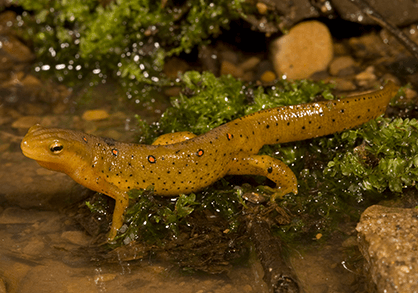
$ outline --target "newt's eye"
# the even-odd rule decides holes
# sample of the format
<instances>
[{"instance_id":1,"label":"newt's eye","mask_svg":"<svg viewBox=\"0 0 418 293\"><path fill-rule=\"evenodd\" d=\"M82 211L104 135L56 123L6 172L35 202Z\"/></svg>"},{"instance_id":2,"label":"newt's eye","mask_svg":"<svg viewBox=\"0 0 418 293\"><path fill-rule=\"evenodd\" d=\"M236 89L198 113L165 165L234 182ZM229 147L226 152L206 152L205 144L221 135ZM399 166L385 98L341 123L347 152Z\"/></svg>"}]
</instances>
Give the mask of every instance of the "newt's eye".
<instances>
[{"instance_id":1,"label":"newt's eye","mask_svg":"<svg viewBox=\"0 0 418 293\"><path fill-rule=\"evenodd\" d=\"M63 145L57 142L53 143L50 147L50 151L54 154L59 154L63 149Z\"/></svg>"}]
</instances>

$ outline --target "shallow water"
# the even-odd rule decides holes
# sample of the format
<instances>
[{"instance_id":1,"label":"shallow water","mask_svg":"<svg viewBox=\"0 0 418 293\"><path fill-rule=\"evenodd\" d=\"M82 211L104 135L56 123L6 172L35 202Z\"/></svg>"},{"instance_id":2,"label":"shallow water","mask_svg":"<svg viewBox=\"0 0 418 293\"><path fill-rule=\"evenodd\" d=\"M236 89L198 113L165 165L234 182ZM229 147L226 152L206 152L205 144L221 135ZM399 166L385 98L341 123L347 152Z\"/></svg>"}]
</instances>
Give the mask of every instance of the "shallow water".
<instances>
[{"instance_id":1,"label":"shallow water","mask_svg":"<svg viewBox=\"0 0 418 293\"><path fill-rule=\"evenodd\" d=\"M0 125L0 187L0 293L49 292L80 292L80 288L85 292L173 292L267 292L266 284L262 280L262 268L254 254L243 264L236 265L226 272L219 274L192 273L186 272L175 263L159 258L151 258L129 261L116 261L108 259L100 246L90 244L96 240L87 234L74 212L74 206L82 207L90 192L74 182L64 174L53 172L40 167L36 162L21 155L19 144L28 127L11 125L23 117L36 117L35 121L41 121L52 126L78 129L123 140L133 141L134 114L140 112L118 96L117 92L110 90L112 85L104 85L97 88L91 99L85 103L78 102L76 97L72 102L64 104L65 111L55 114L53 109L42 110L45 105L40 101L27 102L23 98L12 104L0 104L1 117L5 122ZM327 242L309 247L296 247L286 248L289 259L305 292L363 292L363 285L361 277L345 268L348 254L341 244L348 236L342 238L339 234ZM106 109L111 117L102 121L83 121L80 117L85 109ZM150 122L157 117L159 112L152 105L141 114ZM353 235L354 222L343 228L346 235ZM116 107L109 106L118 101ZM165 108L164 104L155 107ZM104 93L107 98L102 100Z\"/></svg>"}]
</instances>

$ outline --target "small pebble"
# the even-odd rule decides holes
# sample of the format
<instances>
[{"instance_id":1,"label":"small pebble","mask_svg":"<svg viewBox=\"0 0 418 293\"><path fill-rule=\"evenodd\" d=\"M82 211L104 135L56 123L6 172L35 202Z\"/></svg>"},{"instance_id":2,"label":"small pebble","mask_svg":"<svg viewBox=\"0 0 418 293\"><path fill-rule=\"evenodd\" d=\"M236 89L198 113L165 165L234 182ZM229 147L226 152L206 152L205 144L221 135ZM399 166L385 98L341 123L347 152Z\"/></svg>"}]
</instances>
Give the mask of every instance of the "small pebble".
<instances>
[{"instance_id":1,"label":"small pebble","mask_svg":"<svg viewBox=\"0 0 418 293\"><path fill-rule=\"evenodd\" d=\"M351 80L340 78L333 77L330 79L325 79L326 82L332 83L336 85L335 89L339 91L352 91L358 88L356 86Z\"/></svg>"},{"instance_id":2,"label":"small pebble","mask_svg":"<svg viewBox=\"0 0 418 293\"><path fill-rule=\"evenodd\" d=\"M95 283L102 282L106 282L114 280L117 276L117 274L112 273L108 273L102 274L103 273L99 274L99 275L95 277Z\"/></svg>"},{"instance_id":3,"label":"small pebble","mask_svg":"<svg viewBox=\"0 0 418 293\"><path fill-rule=\"evenodd\" d=\"M268 9L267 5L261 2L258 2L256 5L256 7L259 13L262 14L266 14L266 13Z\"/></svg>"},{"instance_id":4,"label":"small pebble","mask_svg":"<svg viewBox=\"0 0 418 293\"><path fill-rule=\"evenodd\" d=\"M92 121L103 120L109 117L109 115L107 111L101 109L98 109L94 110L88 110L83 113L82 118L83 120L88 121Z\"/></svg>"},{"instance_id":5,"label":"small pebble","mask_svg":"<svg viewBox=\"0 0 418 293\"><path fill-rule=\"evenodd\" d=\"M336 58L330 63L329 70L330 74L334 76L347 76L355 73L354 68L355 63L354 59L350 56L342 56Z\"/></svg>"},{"instance_id":6,"label":"small pebble","mask_svg":"<svg viewBox=\"0 0 418 293\"><path fill-rule=\"evenodd\" d=\"M355 76L355 79L360 86L365 86L370 85L374 80L375 82L377 78L375 74L374 73L375 70L373 66L370 66L366 68L366 70L360 73Z\"/></svg>"},{"instance_id":7,"label":"small pebble","mask_svg":"<svg viewBox=\"0 0 418 293\"><path fill-rule=\"evenodd\" d=\"M28 129L34 125L40 123L41 121L41 117L37 116L24 116L17 119L17 120L12 123L12 127L15 128L26 128Z\"/></svg>"},{"instance_id":8,"label":"small pebble","mask_svg":"<svg viewBox=\"0 0 418 293\"><path fill-rule=\"evenodd\" d=\"M235 52L228 49L227 49L220 51L219 56L220 54L220 59L223 61L227 61L234 64L238 64L238 56Z\"/></svg>"},{"instance_id":9,"label":"small pebble","mask_svg":"<svg viewBox=\"0 0 418 293\"><path fill-rule=\"evenodd\" d=\"M254 57L251 57L246 60L239 65L239 68L243 70L243 71L247 71L252 70L260 63L261 59L257 57L253 56Z\"/></svg>"},{"instance_id":10,"label":"small pebble","mask_svg":"<svg viewBox=\"0 0 418 293\"><path fill-rule=\"evenodd\" d=\"M222 61L220 73L222 75L227 75L229 74L233 76L234 77L238 78L242 77L244 73L242 69L236 66L232 63L228 61Z\"/></svg>"},{"instance_id":11,"label":"small pebble","mask_svg":"<svg viewBox=\"0 0 418 293\"><path fill-rule=\"evenodd\" d=\"M310 77L313 73L326 70L333 57L333 47L331 35L327 27L323 24L317 21L307 21L299 24L292 28L287 35L281 37L274 41L271 50L272 59L276 73L280 76L285 75L290 79L301 79Z\"/></svg>"},{"instance_id":12,"label":"small pebble","mask_svg":"<svg viewBox=\"0 0 418 293\"><path fill-rule=\"evenodd\" d=\"M406 88L404 89L405 93L405 98L408 100L410 100L416 97L417 96L417 92L415 90L408 88Z\"/></svg>"},{"instance_id":13,"label":"small pebble","mask_svg":"<svg viewBox=\"0 0 418 293\"><path fill-rule=\"evenodd\" d=\"M34 59L34 55L30 50L29 48L19 41L16 37L9 35L3 39L2 40L2 48L1 48L6 54L6 56L10 56L11 57L6 57L4 58L9 58L15 62L21 63L28 62L32 61Z\"/></svg>"},{"instance_id":14,"label":"small pebble","mask_svg":"<svg viewBox=\"0 0 418 293\"><path fill-rule=\"evenodd\" d=\"M260 78L261 81L265 83L271 82L275 80L277 78L275 73L271 71L268 71L264 72Z\"/></svg>"},{"instance_id":15,"label":"small pebble","mask_svg":"<svg viewBox=\"0 0 418 293\"><path fill-rule=\"evenodd\" d=\"M66 231L61 234L61 236L62 238L67 240L72 243L77 245L84 246L88 245L90 241L90 237L89 237L84 233L80 231Z\"/></svg>"}]
</instances>

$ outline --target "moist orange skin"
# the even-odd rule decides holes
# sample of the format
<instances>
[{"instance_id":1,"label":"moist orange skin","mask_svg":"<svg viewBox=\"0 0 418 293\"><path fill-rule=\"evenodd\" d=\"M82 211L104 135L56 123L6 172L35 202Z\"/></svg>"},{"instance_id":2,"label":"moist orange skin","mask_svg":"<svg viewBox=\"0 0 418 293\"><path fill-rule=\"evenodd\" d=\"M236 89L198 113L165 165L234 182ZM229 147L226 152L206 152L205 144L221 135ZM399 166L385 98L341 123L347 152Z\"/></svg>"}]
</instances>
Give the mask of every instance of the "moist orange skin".
<instances>
[{"instance_id":1,"label":"moist orange skin","mask_svg":"<svg viewBox=\"0 0 418 293\"><path fill-rule=\"evenodd\" d=\"M39 125L31 127L21 143L22 152L26 156L35 160L43 167L65 173L79 183L90 189L108 195L116 200L116 204L109 239L113 239L123 223L123 216L129 202L127 191L134 189L143 189L153 185L155 194L165 196L175 196L181 193L189 193L197 191L213 183L226 175L262 175L276 183L275 193L272 199L292 192L297 194L297 181L293 172L280 160L264 155L256 155L263 145L291 142L327 135L355 127L377 117L385 112L387 105L399 88L390 81L383 89L369 93L339 100L327 101L268 109L245 116L220 126L203 135L195 136L188 132L169 134L160 137L154 145L146 145L118 142L111 139L102 138L76 131L53 128L45 128Z\"/></svg>"}]
</instances>

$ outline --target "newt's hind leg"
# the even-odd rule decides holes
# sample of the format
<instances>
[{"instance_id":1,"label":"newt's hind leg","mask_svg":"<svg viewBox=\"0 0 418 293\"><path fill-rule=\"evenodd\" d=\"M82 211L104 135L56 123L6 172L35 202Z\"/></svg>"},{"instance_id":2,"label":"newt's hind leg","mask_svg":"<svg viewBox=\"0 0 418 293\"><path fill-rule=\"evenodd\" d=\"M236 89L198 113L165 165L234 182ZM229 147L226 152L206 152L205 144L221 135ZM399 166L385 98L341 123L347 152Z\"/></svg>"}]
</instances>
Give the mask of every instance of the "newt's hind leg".
<instances>
[{"instance_id":1,"label":"newt's hind leg","mask_svg":"<svg viewBox=\"0 0 418 293\"><path fill-rule=\"evenodd\" d=\"M227 174L232 175L259 175L264 176L276 183L276 188L274 188L275 193L270 197L273 202L277 197L281 197L291 192L297 195L297 180L295 175L289 167L280 160L264 155L245 155L241 157L237 156L229 165L229 170Z\"/></svg>"}]
</instances>

